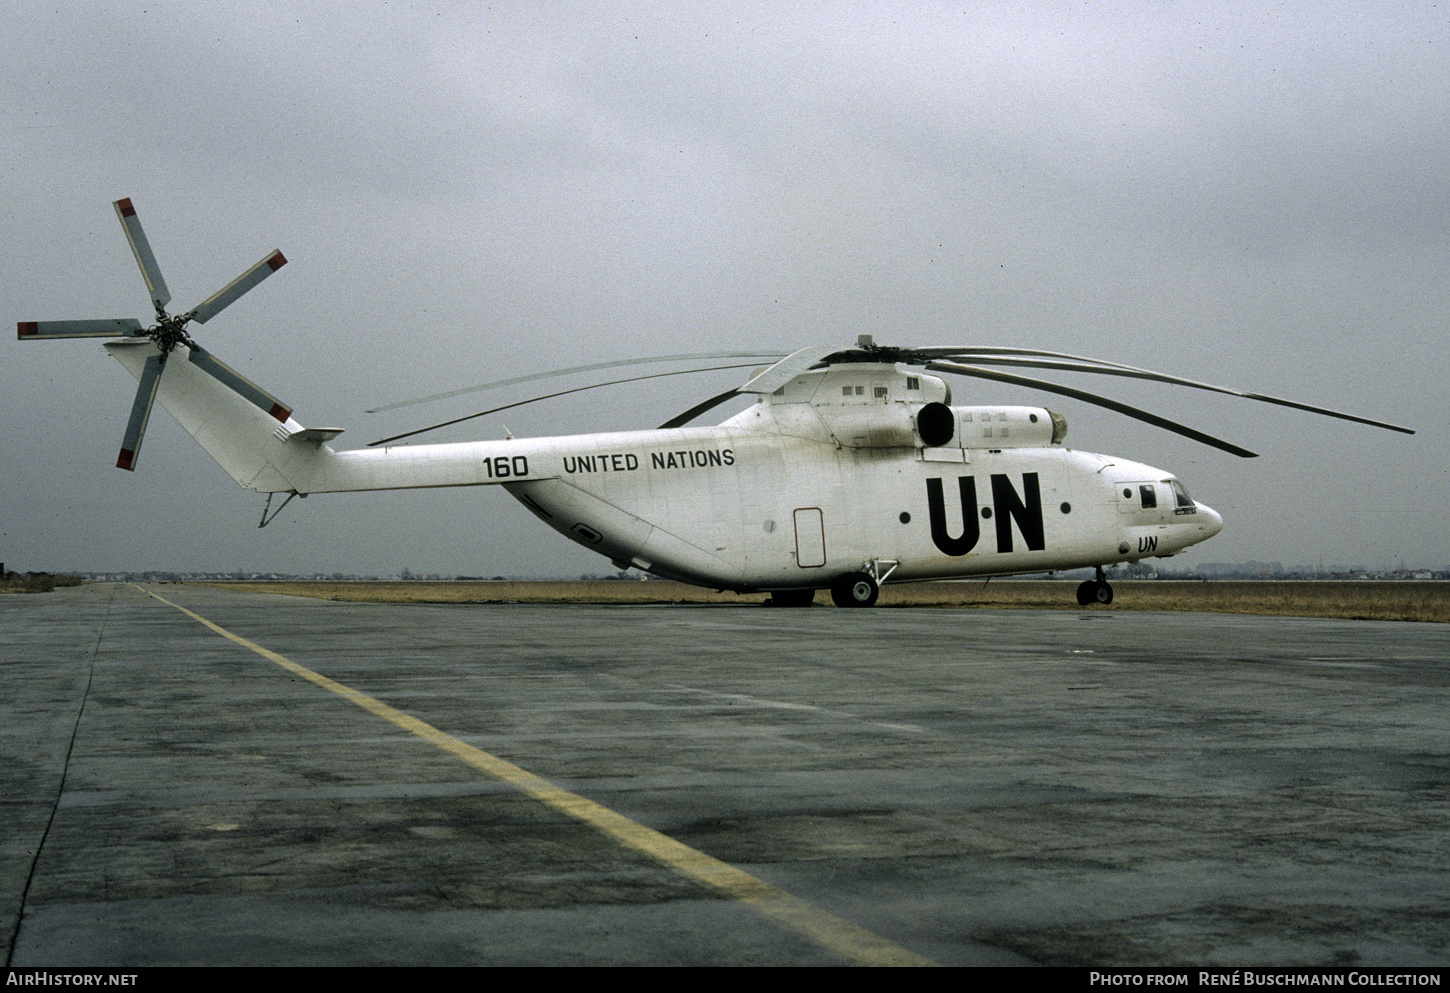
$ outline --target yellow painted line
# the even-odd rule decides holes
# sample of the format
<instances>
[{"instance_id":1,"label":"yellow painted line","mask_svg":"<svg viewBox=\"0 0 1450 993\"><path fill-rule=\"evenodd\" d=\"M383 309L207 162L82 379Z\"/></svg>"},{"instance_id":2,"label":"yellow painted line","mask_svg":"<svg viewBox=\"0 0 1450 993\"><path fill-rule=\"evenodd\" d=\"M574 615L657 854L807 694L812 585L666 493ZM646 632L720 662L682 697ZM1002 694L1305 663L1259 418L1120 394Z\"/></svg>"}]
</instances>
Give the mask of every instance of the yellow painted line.
<instances>
[{"instance_id":1,"label":"yellow painted line","mask_svg":"<svg viewBox=\"0 0 1450 993\"><path fill-rule=\"evenodd\" d=\"M147 595L179 611L227 639L271 661L291 673L337 695L419 737L474 768L511 785L557 811L590 825L627 847L647 855L688 878L745 903L787 927L860 964L879 966L930 966L936 963L803 901L736 868L632 820L593 801L563 789L515 765L465 743L408 714L309 669L233 633L194 612L143 588Z\"/></svg>"}]
</instances>

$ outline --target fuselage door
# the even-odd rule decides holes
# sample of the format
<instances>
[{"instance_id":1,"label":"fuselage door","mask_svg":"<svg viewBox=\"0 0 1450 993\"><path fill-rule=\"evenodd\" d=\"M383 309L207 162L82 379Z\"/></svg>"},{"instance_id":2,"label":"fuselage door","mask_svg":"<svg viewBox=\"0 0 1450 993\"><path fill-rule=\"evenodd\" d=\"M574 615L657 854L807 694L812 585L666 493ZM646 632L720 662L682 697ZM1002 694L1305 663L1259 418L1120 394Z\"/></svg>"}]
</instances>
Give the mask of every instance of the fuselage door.
<instances>
[{"instance_id":1,"label":"fuselage door","mask_svg":"<svg viewBox=\"0 0 1450 993\"><path fill-rule=\"evenodd\" d=\"M799 508L794 511L794 520L796 540L796 555L798 566L802 568L818 568L824 566L826 561L822 510L818 508Z\"/></svg>"}]
</instances>

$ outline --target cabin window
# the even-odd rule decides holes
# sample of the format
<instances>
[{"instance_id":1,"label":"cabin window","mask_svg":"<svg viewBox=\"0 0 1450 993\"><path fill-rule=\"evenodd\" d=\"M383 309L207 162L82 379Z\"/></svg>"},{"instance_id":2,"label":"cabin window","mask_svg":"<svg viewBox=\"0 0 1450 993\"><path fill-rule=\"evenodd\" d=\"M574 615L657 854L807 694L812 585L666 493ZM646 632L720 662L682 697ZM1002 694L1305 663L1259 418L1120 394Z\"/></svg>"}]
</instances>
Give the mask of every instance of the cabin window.
<instances>
[{"instance_id":1,"label":"cabin window","mask_svg":"<svg viewBox=\"0 0 1450 993\"><path fill-rule=\"evenodd\" d=\"M920 389L920 381L918 377L910 376L906 380L906 388L909 390L915 391Z\"/></svg>"},{"instance_id":2,"label":"cabin window","mask_svg":"<svg viewBox=\"0 0 1450 993\"><path fill-rule=\"evenodd\" d=\"M1151 484L1144 484L1139 486L1142 507L1146 509L1156 508L1157 504L1156 493L1155 487Z\"/></svg>"},{"instance_id":3,"label":"cabin window","mask_svg":"<svg viewBox=\"0 0 1450 993\"><path fill-rule=\"evenodd\" d=\"M852 388L849 386L842 386L842 395L848 397L852 395Z\"/></svg>"},{"instance_id":4,"label":"cabin window","mask_svg":"<svg viewBox=\"0 0 1450 993\"><path fill-rule=\"evenodd\" d=\"M874 389L874 396L879 399L888 397L888 388L883 386L876 386Z\"/></svg>"},{"instance_id":5,"label":"cabin window","mask_svg":"<svg viewBox=\"0 0 1450 993\"><path fill-rule=\"evenodd\" d=\"M854 392L856 396L864 396L864 386L859 385L854 387Z\"/></svg>"}]
</instances>

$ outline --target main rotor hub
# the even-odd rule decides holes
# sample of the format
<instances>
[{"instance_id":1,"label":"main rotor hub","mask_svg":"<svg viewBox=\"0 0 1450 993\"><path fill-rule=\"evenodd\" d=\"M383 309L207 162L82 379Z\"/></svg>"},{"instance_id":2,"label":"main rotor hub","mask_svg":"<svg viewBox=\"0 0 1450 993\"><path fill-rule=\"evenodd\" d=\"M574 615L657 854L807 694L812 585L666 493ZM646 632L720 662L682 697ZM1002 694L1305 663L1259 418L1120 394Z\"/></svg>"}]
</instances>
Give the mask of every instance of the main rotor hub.
<instances>
[{"instance_id":1,"label":"main rotor hub","mask_svg":"<svg viewBox=\"0 0 1450 993\"><path fill-rule=\"evenodd\" d=\"M871 363L893 364L898 362L919 365L923 362L914 350L895 346L877 345L871 335L863 334L858 336L858 347L830 354L821 361L828 365L834 364Z\"/></svg>"}]
</instances>

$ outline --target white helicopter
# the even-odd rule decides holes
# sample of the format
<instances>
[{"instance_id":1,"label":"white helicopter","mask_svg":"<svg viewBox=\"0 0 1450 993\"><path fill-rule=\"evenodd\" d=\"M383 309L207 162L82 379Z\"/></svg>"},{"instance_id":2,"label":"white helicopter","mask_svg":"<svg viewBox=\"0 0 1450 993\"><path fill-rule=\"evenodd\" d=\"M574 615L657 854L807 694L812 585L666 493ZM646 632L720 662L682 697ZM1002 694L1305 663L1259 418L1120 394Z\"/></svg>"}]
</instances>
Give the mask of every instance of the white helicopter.
<instances>
[{"instance_id":1,"label":"white helicopter","mask_svg":"<svg viewBox=\"0 0 1450 993\"><path fill-rule=\"evenodd\" d=\"M861 335L855 348L808 346L755 372L746 382L651 430L443 444L398 445L404 434L353 451L330 446L342 429L303 427L285 404L202 349L185 330L190 322L204 323L286 263L277 250L185 315L168 316L169 294L130 199L114 204L154 304L158 322L149 328L132 319L18 323L19 340L116 336L105 348L140 381L117 466L133 471L152 404L158 400L241 487L291 498L329 492L499 484L553 529L614 563L703 587L770 595L770 604L805 607L825 588L838 606L871 607L884 583L1096 569L1076 590L1079 604L1112 602L1105 566L1173 555L1220 532L1223 517L1194 499L1174 475L1138 462L1061 447L1068 426L1061 415L1038 406L953 406L944 373L1022 385L1102 406L1245 458L1255 453L1158 416L1084 391L985 367L1030 367L1144 379L1243 397L1410 434L1410 429L1309 405L1059 352L985 346L891 347ZM684 426L714 406L740 395L756 396L754 406L714 427ZM708 353L643 360L756 357L763 353ZM557 371L563 373L627 365L620 361Z\"/></svg>"}]
</instances>

